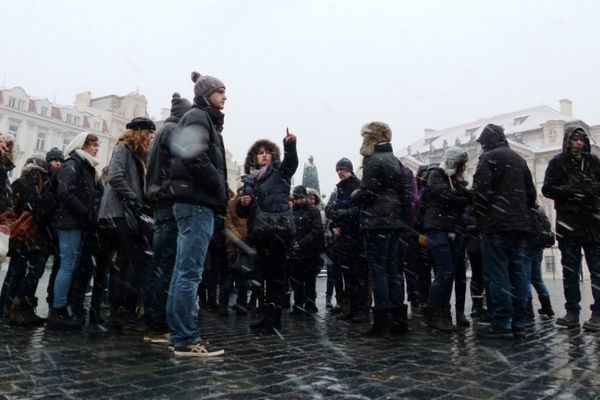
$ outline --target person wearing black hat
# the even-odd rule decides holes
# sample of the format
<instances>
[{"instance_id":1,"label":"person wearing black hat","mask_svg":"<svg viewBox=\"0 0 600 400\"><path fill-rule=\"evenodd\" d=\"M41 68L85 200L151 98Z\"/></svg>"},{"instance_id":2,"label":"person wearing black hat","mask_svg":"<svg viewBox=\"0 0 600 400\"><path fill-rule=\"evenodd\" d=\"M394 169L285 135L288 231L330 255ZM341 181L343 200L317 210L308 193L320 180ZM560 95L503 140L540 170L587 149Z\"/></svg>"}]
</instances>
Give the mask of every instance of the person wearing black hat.
<instances>
[{"instance_id":1,"label":"person wearing black hat","mask_svg":"<svg viewBox=\"0 0 600 400\"><path fill-rule=\"evenodd\" d=\"M115 267L110 276L111 329L119 330L124 328L136 331L144 330L142 322L137 316L136 309L141 303L143 292L142 279L146 264L145 256L148 246L147 239L139 229L139 222L135 224L140 215L145 214L144 194L145 190L145 174L147 153L156 128L154 122L144 117L138 117L129 122L114 149L109 166L108 181L102 199L99 212L99 219L116 226L119 239L119 245ZM135 215L132 222L127 215Z\"/></svg>"},{"instance_id":2,"label":"person wearing black hat","mask_svg":"<svg viewBox=\"0 0 600 400\"><path fill-rule=\"evenodd\" d=\"M305 313L315 314L319 311L315 304L316 296L316 278L321 268L320 257L321 253L324 249L324 231L319 210L309 203L307 187L300 185L294 188L292 192L293 200L293 210L296 232L288 257L290 264L290 282L294 292L294 304L292 314L297 315Z\"/></svg>"},{"instance_id":3,"label":"person wearing black hat","mask_svg":"<svg viewBox=\"0 0 600 400\"><path fill-rule=\"evenodd\" d=\"M48 165L50 170L55 171L61 168L61 167L64 162L64 155L62 151L55 147L46 152L45 160Z\"/></svg>"},{"instance_id":4,"label":"person wearing black hat","mask_svg":"<svg viewBox=\"0 0 600 400\"><path fill-rule=\"evenodd\" d=\"M147 330L143 339L152 343L167 343L169 329L166 318L166 305L169 286L175 261L177 242L177 226L173 212L173 197L171 189L170 174L171 160L169 150L171 139L177 128L177 124L180 119L193 105L188 100L181 97L179 93L174 93L171 100L171 114L157 132L150 148L148 161L146 195L153 212L155 227L153 235L153 261L150 266L150 270L146 272L146 279L144 298L144 318Z\"/></svg>"},{"instance_id":5,"label":"person wearing black hat","mask_svg":"<svg viewBox=\"0 0 600 400\"><path fill-rule=\"evenodd\" d=\"M330 243L330 253L333 257L334 265L338 268L345 285L343 296L339 293L338 298L347 300L348 307L345 313L338 318L342 320L357 323L365 323L369 321L368 312L369 308L368 299L368 270L363 243L363 236L359 224L359 209L358 204L350 195L360 188L361 182L354 174L353 165L349 159L344 157L336 163L336 172L340 180L336 185L335 201L329 203L326 209L326 215L330 221L329 226L332 235Z\"/></svg>"}]
</instances>

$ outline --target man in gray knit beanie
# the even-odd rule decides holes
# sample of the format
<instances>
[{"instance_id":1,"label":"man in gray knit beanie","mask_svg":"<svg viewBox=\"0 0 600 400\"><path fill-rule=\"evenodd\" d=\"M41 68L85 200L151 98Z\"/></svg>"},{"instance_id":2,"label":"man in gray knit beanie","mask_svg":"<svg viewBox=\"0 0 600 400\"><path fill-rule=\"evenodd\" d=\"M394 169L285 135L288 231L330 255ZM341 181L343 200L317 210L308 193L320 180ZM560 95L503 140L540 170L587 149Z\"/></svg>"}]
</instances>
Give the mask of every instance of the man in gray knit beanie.
<instances>
[{"instance_id":1,"label":"man in gray knit beanie","mask_svg":"<svg viewBox=\"0 0 600 400\"><path fill-rule=\"evenodd\" d=\"M207 99L213 93L219 89L225 88L224 83L218 79L214 77L206 75L202 75L194 70L191 75L191 80L195 83L194 88L194 92L195 96L200 97Z\"/></svg>"}]
</instances>

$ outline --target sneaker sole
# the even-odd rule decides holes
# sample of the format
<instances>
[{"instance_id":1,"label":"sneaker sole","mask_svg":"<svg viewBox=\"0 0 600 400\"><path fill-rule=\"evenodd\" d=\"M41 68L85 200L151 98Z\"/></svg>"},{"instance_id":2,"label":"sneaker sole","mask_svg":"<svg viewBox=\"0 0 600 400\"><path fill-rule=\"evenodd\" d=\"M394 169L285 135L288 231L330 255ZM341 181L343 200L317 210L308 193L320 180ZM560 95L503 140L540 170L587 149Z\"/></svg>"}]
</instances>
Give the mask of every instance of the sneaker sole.
<instances>
[{"instance_id":1,"label":"sneaker sole","mask_svg":"<svg viewBox=\"0 0 600 400\"><path fill-rule=\"evenodd\" d=\"M215 351L206 353L190 352L186 352L178 351L174 350L174 354L177 356L184 357L194 357L207 358L219 356L224 355L225 351L223 350Z\"/></svg>"}]
</instances>

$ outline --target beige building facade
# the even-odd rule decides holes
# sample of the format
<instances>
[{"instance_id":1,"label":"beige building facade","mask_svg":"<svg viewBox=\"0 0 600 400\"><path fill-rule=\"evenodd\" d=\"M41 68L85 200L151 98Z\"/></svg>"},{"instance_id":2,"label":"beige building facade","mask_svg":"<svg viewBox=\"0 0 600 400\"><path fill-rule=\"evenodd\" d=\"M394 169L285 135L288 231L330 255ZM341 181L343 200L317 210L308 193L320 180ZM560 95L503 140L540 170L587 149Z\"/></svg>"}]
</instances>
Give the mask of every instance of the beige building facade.
<instances>
[{"instance_id":1,"label":"beige building facade","mask_svg":"<svg viewBox=\"0 0 600 400\"><path fill-rule=\"evenodd\" d=\"M46 99L41 99L33 97L20 87L12 88L0 88L0 133L13 135L16 140L17 148L15 164L16 168L11 173L12 178L19 176L26 159L32 156L38 156L44 158L46 152L55 147L65 151L70 142L78 133L86 131L99 136L101 144L97 159L105 166L109 156L110 134L107 121L98 114L72 106L64 106L58 105Z\"/></svg>"}]
</instances>

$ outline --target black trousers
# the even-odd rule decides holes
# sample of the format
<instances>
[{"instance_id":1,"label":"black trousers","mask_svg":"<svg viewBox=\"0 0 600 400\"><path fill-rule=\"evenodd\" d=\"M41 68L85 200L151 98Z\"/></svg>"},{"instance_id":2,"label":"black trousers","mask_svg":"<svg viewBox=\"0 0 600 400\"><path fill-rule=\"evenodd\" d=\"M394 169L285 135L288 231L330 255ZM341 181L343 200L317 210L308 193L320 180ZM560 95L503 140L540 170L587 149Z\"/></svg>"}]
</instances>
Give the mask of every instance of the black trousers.
<instances>
[{"instance_id":1,"label":"black trousers","mask_svg":"<svg viewBox=\"0 0 600 400\"><path fill-rule=\"evenodd\" d=\"M289 279L294 293L294 305L300 308L304 308L315 304L316 296L316 280L322 265L321 258L316 259L290 260L290 275Z\"/></svg>"}]
</instances>

